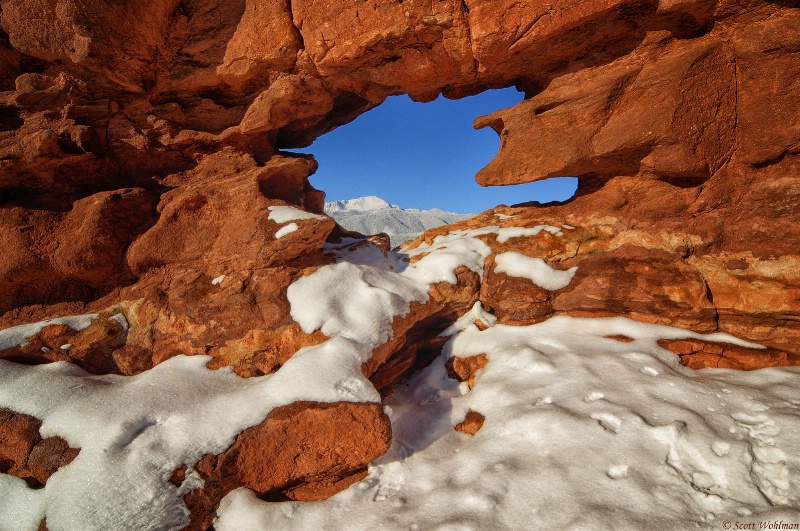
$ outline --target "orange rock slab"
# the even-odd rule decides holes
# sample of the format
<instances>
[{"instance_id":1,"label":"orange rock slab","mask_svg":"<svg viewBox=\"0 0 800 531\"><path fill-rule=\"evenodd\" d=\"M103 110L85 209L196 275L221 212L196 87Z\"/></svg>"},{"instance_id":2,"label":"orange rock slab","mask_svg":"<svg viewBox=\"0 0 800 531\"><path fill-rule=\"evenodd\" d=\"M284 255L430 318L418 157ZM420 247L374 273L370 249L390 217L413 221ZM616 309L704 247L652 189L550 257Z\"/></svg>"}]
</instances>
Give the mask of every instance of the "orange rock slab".
<instances>
[{"instance_id":1,"label":"orange rock slab","mask_svg":"<svg viewBox=\"0 0 800 531\"><path fill-rule=\"evenodd\" d=\"M800 356L771 348L758 349L744 347L728 343L713 343L695 339L685 339L683 340L662 340L658 342L660 346L680 356L681 363L693 369L714 368L723 368L743 370L754 370L766 367L787 366L800 366Z\"/></svg>"},{"instance_id":2,"label":"orange rock slab","mask_svg":"<svg viewBox=\"0 0 800 531\"><path fill-rule=\"evenodd\" d=\"M264 422L242 432L231 447L220 455L206 455L195 468L204 481L203 487L194 491L184 498L191 512L191 522L187 529L207 529L215 516L216 506L227 493L240 486L252 489L260 496L275 500L288 499L303 501L323 499L345 488L362 477L367 464L385 453L391 444L391 424L379 404L351 403L343 402L329 404L299 402L273 410Z\"/></svg>"}]
</instances>

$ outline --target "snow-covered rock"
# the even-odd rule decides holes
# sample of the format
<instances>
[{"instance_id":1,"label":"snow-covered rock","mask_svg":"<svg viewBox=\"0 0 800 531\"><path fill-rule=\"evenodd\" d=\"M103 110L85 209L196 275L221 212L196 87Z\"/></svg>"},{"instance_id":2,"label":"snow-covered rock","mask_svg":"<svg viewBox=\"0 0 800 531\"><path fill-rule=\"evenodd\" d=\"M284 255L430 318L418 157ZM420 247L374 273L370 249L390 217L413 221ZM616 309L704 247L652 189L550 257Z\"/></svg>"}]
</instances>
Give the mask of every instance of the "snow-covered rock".
<instances>
[{"instance_id":1,"label":"snow-covered rock","mask_svg":"<svg viewBox=\"0 0 800 531\"><path fill-rule=\"evenodd\" d=\"M738 521L741 530L762 523L793 524L798 521L800 497L798 486L798 393L793 383L800 373L798 368L769 368L758 371L692 371L658 346L657 339L687 334L679 329L616 318L582 319L562 316L531 326L494 325L483 331L473 324L452 337L437 360L383 402L392 422L393 444L387 455L372 464L366 479L326 501L285 505L263 502L247 489L235 489L221 502L214 528L221 530L294 529L570 529L723 529ZM474 360L483 355L470 385L448 377L447 359ZM612 338L624 335L633 341L623 342ZM705 339L726 340L720 334Z\"/></svg>"},{"instance_id":2,"label":"snow-covered rock","mask_svg":"<svg viewBox=\"0 0 800 531\"><path fill-rule=\"evenodd\" d=\"M175 355L136 375L90 374L67 362L26 365L11 359L0 360L0 408L42 424L27 440L61 437L61 446L80 451L71 462L59 461L41 489L30 488L20 464L30 465L43 449L14 446L14 460L2 457L10 446L0 428L0 529L36 530L44 518L49 529L259 529L539 529L663 529L714 528L727 522L796 521L800 504L800 393L796 384L800 367L769 367L757 371L691 370L663 345L669 340L680 353L698 347L673 343L686 340L761 351L760 346L724 333L706 334L622 318L584 318L549 313L524 326L501 305L491 284L501 277L519 282L506 298L509 305L526 306L519 294L534 285L554 300L605 273L586 261L538 260L546 249L565 248L586 230L526 220L522 213L502 221L487 213L477 228L444 228L426 241L389 251L368 241L346 238L320 245L328 262L291 279L285 291L287 310L297 327L276 338L307 336L316 339L270 368L244 379L230 369L211 370L217 357ZM0 345L35 349L54 324L50 321L0 331ZM441 350L441 355L401 386L396 379L414 369L414 356ZM229 289L240 278L232 271L215 288L209 276L195 275L212 294ZM300 220L297 233L314 230L291 209L280 208L273 224ZM142 320L133 314L125 336L135 339ZM78 340L70 337L69 356L80 350ZM67 344L62 333L46 345ZM70 326L82 326L83 318L69 318Z\"/></svg>"}]
</instances>

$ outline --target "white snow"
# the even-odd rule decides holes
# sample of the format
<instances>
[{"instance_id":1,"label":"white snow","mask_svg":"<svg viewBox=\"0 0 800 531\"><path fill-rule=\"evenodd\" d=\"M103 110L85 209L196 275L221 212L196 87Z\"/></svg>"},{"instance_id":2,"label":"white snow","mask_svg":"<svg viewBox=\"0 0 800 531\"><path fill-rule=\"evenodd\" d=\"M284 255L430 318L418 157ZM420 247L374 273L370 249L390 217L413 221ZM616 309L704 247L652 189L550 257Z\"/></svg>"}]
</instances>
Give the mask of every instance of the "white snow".
<instances>
[{"instance_id":1,"label":"white snow","mask_svg":"<svg viewBox=\"0 0 800 531\"><path fill-rule=\"evenodd\" d=\"M758 522L778 519L800 523L800 392L796 386L800 368L773 368L750 372L723 370L692 371L679 365L677 357L656 345L659 338L702 337L683 330L635 322L623 318L587 319L559 317L529 327L494 326L482 332L472 325L449 340L444 355L385 401L392 418L394 438L390 452L371 466L369 477L326 501L313 503L265 503L243 488L230 493L221 505L215 526L219 531L269 529L605 529L721 529L724 521ZM446 377L444 356L474 356L484 352L490 361L478 374L472 390ZM487 417L482 429L473 437L452 430L471 408ZM605 337L616 333L636 339L625 344ZM643 374L642 367L658 367L658 376ZM715 335L704 339L731 341L730 337Z\"/></svg>"},{"instance_id":2,"label":"white snow","mask_svg":"<svg viewBox=\"0 0 800 531\"><path fill-rule=\"evenodd\" d=\"M476 321L480 321L487 326L493 326L498 318L484 311L480 301L476 301L471 310L462 316L452 325L443 331L439 336L451 336L456 334L475 324Z\"/></svg>"},{"instance_id":3,"label":"white snow","mask_svg":"<svg viewBox=\"0 0 800 531\"><path fill-rule=\"evenodd\" d=\"M411 257L423 256L419 260L409 265L403 273L412 277L426 284L432 284L442 282L456 283L457 279L455 271L458 267L463 266L483 277L484 260L491 252L491 248L482 241L469 235L455 237L452 233L447 235L437 236L430 245L423 244L408 252Z\"/></svg>"},{"instance_id":4,"label":"white snow","mask_svg":"<svg viewBox=\"0 0 800 531\"><path fill-rule=\"evenodd\" d=\"M302 278L288 287L287 294L291 307L291 316L301 327L304 332L311 333L319 329L327 336L340 336L373 347L380 345L391 337L391 325L394 315L406 315L411 301L423 302L428 299L427 291L423 286L401 274L392 273L370 266L342 262L322 268L313 274Z\"/></svg>"},{"instance_id":5,"label":"white snow","mask_svg":"<svg viewBox=\"0 0 800 531\"><path fill-rule=\"evenodd\" d=\"M607 471L607 475L612 479L620 479L626 477L628 472L628 465L611 465Z\"/></svg>"},{"instance_id":6,"label":"white snow","mask_svg":"<svg viewBox=\"0 0 800 531\"><path fill-rule=\"evenodd\" d=\"M297 231L299 227L296 223L289 223L278 230L275 234L275 239L279 239L288 234Z\"/></svg>"},{"instance_id":7,"label":"white snow","mask_svg":"<svg viewBox=\"0 0 800 531\"><path fill-rule=\"evenodd\" d=\"M537 235L543 231L559 236L563 235L561 228L547 225L541 225L532 228L512 227L502 228L498 230L498 242L503 243L507 242L509 239L519 237L528 236L528 237Z\"/></svg>"},{"instance_id":8,"label":"white snow","mask_svg":"<svg viewBox=\"0 0 800 531\"><path fill-rule=\"evenodd\" d=\"M270 212L268 219L273 221L279 224L283 224L291 221L312 219L323 220L327 219L327 217L322 215L313 214L297 208L286 206L271 206L267 208Z\"/></svg>"},{"instance_id":9,"label":"white snow","mask_svg":"<svg viewBox=\"0 0 800 531\"><path fill-rule=\"evenodd\" d=\"M516 252L505 252L497 255L495 259L497 266L494 270L499 273L505 273L509 276L527 278L537 285L548 290L557 290L568 286L577 270L577 266L564 271L553 269L541 258L531 258Z\"/></svg>"},{"instance_id":10,"label":"white snow","mask_svg":"<svg viewBox=\"0 0 800 531\"><path fill-rule=\"evenodd\" d=\"M309 219L324 220L328 218L323 215L319 215L307 212L293 207L285 206L269 206L270 213L268 219L280 224L286 224L276 231L275 238L279 239L288 234L297 231L299 227L297 223L288 223L299 220L307 220Z\"/></svg>"},{"instance_id":11,"label":"white snow","mask_svg":"<svg viewBox=\"0 0 800 531\"><path fill-rule=\"evenodd\" d=\"M92 375L69 363L27 366L0 360L0 406L43 419L41 430L42 437L59 436L81 451L75 460L52 475L43 490L33 491L23 482L0 474L0 500L14 500L13 506L0 508L0 524L9 520L17 523L0 529L37 529L44 506L50 530L161 529L180 529L188 522L182 496L199 485L199 477L190 470L191 479L179 488L167 481L174 470L185 464L192 468L205 453L222 453L243 429L261 422L273 408L300 400L328 402L344 401L377 402L381 399L370 383L361 375L362 353L345 340L335 339L321 345L301 349L274 375L244 380L228 370L211 371L205 367L210 356L174 357L135 377Z\"/></svg>"},{"instance_id":12,"label":"white snow","mask_svg":"<svg viewBox=\"0 0 800 531\"><path fill-rule=\"evenodd\" d=\"M287 296L291 306L291 316L307 334L319 330L329 337L342 337L358 343L364 351L368 352L391 338L392 322L395 316L403 316L409 311L411 302L424 302L428 300L428 290L431 284L457 281L455 270L460 266L464 266L482 275L484 262L492 250L485 242L461 232L436 237L430 245L424 244L402 253L390 252L385 255L373 246L357 250L352 253L347 250L351 242L347 240L337 245L326 245L326 251L337 258L337 263L321 267L310 275L301 278L288 287ZM415 262L410 262L412 257L420 258Z\"/></svg>"},{"instance_id":13,"label":"white snow","mask_svg":"<svg viewBox=\"0 0 800 531\"><path fill-rule=\"evenodd\" d=\"M8 475L0 474L0 530L6 531L23 530L37 530L42 519L45 515L45 507L46 499L44 490L36 490L28 488L24 480Z\"/></svg>"}]
</instances>

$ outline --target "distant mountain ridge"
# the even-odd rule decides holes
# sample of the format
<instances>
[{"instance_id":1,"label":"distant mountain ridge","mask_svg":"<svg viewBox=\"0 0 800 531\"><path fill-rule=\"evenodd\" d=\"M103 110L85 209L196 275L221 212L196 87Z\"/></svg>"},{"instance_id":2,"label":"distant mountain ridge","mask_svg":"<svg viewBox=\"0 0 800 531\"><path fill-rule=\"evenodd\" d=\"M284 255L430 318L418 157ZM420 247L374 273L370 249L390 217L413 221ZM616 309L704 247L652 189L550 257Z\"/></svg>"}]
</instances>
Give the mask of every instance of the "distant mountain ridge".
<instances>
[{"instance_id":1,"label":"distant mountain ridge","mask_svg":"<svg viewBox=\"0 0 800 531\"><path fill-rule=\"evenodd\" d=\"M389 234L392 246L396 246L416 237L426 230L472 217L473 214L461 214L443 211L439 209L423 210L402 208L375 196L368 196L360 198L327 202L324 208L325 212L332 217L346 229L369 235L382 233Z\"/></svg>"},{"instance_id":2,"label":"distant mountain ridge","mask_svg":"<svg viewBox=\"0 0 800 531\"><path fill-rule=\"evenodd\" d=\"M378 210L385 208L402 208L389 203L381 198L374 196L366 196L358 198L342 200L325 203L325 212L329 214L341 212L358 212Z\"/></svg>"}]
</instances>

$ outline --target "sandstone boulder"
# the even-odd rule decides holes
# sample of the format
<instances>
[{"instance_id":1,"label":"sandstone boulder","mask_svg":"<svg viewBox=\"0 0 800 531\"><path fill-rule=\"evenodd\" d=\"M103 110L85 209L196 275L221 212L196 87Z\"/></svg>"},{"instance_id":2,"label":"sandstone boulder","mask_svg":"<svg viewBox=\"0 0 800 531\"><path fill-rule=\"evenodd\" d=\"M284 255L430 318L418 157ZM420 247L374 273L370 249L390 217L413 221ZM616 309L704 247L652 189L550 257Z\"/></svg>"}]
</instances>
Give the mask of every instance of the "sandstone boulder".
<instances>
[{"instance_id":1,"label":"sandstone boulder","mask_svg":"<svg viewBox=\"0 0 800 531\"><path fill-rule=\"evenodd\" d=\"M203 487L186 496L185 501L191 512L192 523L186 529L207 529L214 517L217 504L230 491L240 486L252 489L260 496L276 501L285 500L312 501L326 498L362 478L367 464L385 453L391 444L391 425L379 404L347 403L322 404L298 402L294 404L275 409L263 423L243 431L232 446L221 455L206 455L195 468L204 481Z\"/></svg>"}]
</instances>

